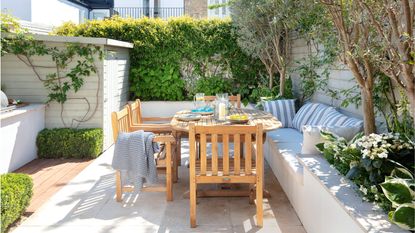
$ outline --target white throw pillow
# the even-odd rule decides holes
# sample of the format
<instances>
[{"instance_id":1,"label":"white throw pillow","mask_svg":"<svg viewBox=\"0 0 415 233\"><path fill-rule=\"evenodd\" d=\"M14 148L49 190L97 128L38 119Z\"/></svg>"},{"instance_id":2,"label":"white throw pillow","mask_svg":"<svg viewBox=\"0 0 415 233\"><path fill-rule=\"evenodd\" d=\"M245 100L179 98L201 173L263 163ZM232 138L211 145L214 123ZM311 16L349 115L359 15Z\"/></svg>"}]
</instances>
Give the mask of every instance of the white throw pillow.
<instances>
[{"instance_id":1,"label":"white throw pillow","mask_svg":"<svg viewBox=\"0 0 415 233\"><path fill-rule=\"evenodd\" d=\"M324 141L320 133L320 128L321 127L317 126L304 125L302 129L303 129L303 143L302 147L301 154L320 154L315 145L323 142Z\"/></svg>"},{"instance_id":2,"label":"white throw pillow","mask_svg":"<svg viewBox=\"0 0 415 233\"><path fill-rule=\"evenodd\" d=\"M347 126L349 127L333 126L317 126L303 125L303 142L301 154L320 154L315 145L324 142L324 140L321 136L320 130L328 131L338 137L342 137L349 141L358 133L360 132L360 127L355 127Z\"/></svg>"}]
</instances>

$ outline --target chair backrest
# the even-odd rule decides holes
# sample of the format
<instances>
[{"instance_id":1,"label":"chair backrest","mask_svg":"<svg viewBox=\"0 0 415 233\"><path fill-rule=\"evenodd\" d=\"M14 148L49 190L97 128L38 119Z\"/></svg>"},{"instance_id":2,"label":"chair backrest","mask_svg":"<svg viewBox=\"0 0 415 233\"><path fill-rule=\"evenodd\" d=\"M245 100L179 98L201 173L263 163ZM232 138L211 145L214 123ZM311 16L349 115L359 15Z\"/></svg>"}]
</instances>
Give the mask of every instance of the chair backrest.
<instances>
[{"instance_id":1,"label":"chair backrest","mask_svg":"<svg viewBox=\"0 0 415 233\"><path fill-rule=\"evenodd\" d=\"M229 102L234 106L238 108L241 108L241 98L240 94L238 94L234 96L229 96ZM204 96L204 100L207 102L212 102L216 100L216 96Z\"/></svg>"},{"instance_id":2,"label":"chair backrest","mask_svg":"<svg viewBox=\"0 0 415 233\"><path fill-rule=\"evenodd\" d=\"M128 112L127 108L123 108L123 109L117 112L112 112L111 116L112 118L112 124L113 136L114 142L116 142L118 137L118 134L121 132L130 132L130 121Z\"/></svg>"},{"instance_id":3,"label":"chair backrest","mask_svg":"<svg viewBox=\"0 0 415 233\"><path fill-rule=\"evenodd\" d=\"M262 124L254 126L225 126L221 125L217 126L197 126L191 123L189 129L190 157L190 169L196 169L196 137L199 141L200 151L200 175L219 176L249 176L253 174L252 170L262 171L262 166L263 156L262 152L263 138L263 128ZM207 154L207 147L208 141L211 142L212 156L208 163ZM231 142L234 144L233 160L229 152ZM218 147L218 143L222 143L223 150L221 155L219 155ZM260 162L253 162L255 161L262 161Z\"/></svg>"},{"instance_id":4,"label":"chair backrest","mask_svg":"<svg viewBox=\"0 0 415 233\"><path fill-rule=\"evenodd\" d=\"M143 123L141 109L141 103L139 99L135 99L137 100L127 106L128 113L130 118L130 122L133 124L141 124Z\"/></svg>"}]
</instances>

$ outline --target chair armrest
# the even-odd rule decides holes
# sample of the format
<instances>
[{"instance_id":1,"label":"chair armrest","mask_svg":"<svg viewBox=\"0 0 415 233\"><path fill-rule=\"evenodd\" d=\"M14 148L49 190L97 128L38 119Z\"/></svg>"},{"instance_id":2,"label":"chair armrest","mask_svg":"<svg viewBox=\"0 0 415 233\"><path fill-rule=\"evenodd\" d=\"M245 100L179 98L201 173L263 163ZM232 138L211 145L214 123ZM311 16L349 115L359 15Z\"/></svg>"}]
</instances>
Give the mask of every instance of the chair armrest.
<instances>
[{"instance_id":1,"label":"chair armrest","mask_svg":"<svg viewBox=\"0 0 415 233\"><path fill-rule=\"evenodd\" d=\"M170 124L135 124L130 127L131 132L132 131L143 130L148 132L159 133L171 133L173 130Z\"/></svg>"},{"instance_id":2,"label":"chair armrest","mask_svg":"<svg viewBox=\"0 0 415 233\"><path fill-rule=\"evenodd\" d=\"M153 140L155 142L164 142L175 143L176 141L176 139L171 135L156 135Z\"/></svg>"},{"instance_id":3,"label":"chair armrest","mask_svg":"<svg viewBox=\"0 0 415 233\"><path fill-rule=\"evenodd\" d=\"M153 122L166 121L170 122L171 121L173 117L142 117L142 119L141 117L142 121L151 121Z\"/></svg>"}]
</instances>

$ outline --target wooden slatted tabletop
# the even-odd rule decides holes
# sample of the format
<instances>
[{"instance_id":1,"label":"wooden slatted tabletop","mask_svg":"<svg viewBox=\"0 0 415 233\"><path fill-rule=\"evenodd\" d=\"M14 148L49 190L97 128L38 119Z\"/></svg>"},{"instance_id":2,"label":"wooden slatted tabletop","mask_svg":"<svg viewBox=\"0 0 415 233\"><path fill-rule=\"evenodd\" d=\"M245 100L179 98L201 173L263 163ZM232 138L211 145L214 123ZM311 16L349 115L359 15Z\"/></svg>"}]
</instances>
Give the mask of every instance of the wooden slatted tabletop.
<instances>
[{"instance_id":1,"label":"wooden slatted tabletop","mask_svg":"<svg viewBox=\"0 0 415 233\"><path fill-rule=\"evenodd\" d=\"M256 125L260 123L263 123L263 128L265 132L277 129L282 126L281 122L275 117L271 114L267 112L253 109L235 108L231 108L228 115L237 114L247 114L250 120L246 125ZM189 132L189 121L181 121L176 118L181 114L189 113L191 112L187 110L186 110L176 113L171 122L173 129L184 132ZM232 125L229 121L217 121L213 115L207 115L209 116L204 116L198 121L190 121L195 123L197 125L204 125L208 126L219 125Z\"/></svg>"}]
</instances>

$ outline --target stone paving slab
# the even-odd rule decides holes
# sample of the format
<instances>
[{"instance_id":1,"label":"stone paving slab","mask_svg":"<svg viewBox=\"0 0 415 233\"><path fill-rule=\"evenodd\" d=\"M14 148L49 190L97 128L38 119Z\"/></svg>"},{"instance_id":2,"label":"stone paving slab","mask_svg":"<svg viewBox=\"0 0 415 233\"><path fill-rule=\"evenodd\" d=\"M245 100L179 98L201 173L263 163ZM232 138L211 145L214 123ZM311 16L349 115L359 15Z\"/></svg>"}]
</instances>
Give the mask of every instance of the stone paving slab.
<instances>
[{"instance_id":1,"label":"stone paving slab","mask_svg":"<svg viewBox=\"0 0 415 233\"><path fill-rule=\"evenodd\" d=\"M271 192L272 198L264 200L264 228L255 227L255 206L248 203L248 198L199 198L197 209L197 228L193 229L189 228L189 200L183 198L182 194L188 189L188 168L182 165L179 169L179 182L174 185L174 202L165 202L165 193L154 193L144 192L125 195L122 203L116 203L115 198L115 185L114 172L110 166L113 153L113 147L111 147L53 196L31 216L13 231L13 233L33 233L37 232L70 233L83 233L152 232L239 232L305 233L304 229L289 201L268 165L265 172L265 187ZM188 151L187 144L183 142L183 165L187 159Z\"/></svg>"}]
</instances>

